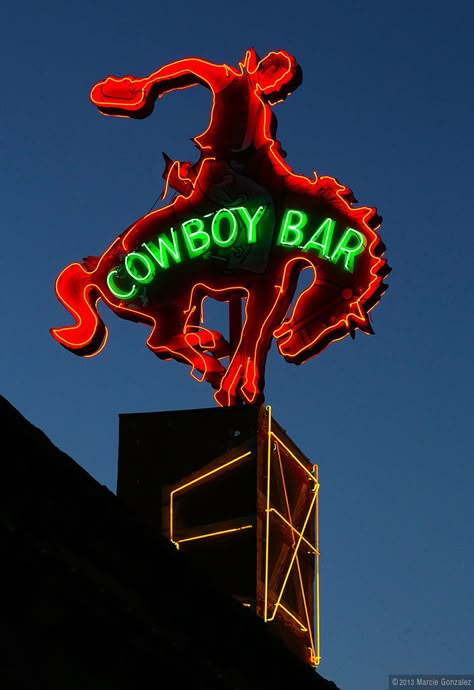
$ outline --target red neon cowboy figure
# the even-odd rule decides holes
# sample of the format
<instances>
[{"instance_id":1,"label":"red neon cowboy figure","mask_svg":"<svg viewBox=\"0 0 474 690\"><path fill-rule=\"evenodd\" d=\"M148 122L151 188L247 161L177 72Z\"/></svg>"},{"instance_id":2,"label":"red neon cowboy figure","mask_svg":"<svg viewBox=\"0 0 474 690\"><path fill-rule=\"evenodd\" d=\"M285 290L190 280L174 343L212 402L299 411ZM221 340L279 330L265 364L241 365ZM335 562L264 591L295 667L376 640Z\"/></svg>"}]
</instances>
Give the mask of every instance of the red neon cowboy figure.
<instances>
[{"instance_id":1,"label":"red neon cowboy figure","mask_svg":"<svg viewBox=\"0 0 474 690\"><path fill-rule=\"evenodd\" d=\"M201 154L197 163L173 161L166 156L164 199L169 186L178 193L169 204L145 215L121 234L101 257L88 257L83 264L73 263L59 275L55 288L59 298L76 319L75 325L51 330L54 337L66 348L84 357L99 353L108 334L95 305L102 298L119 316L151 325L152 331L146 344L158 357L186 362L217 390L214 397L220 405L262 402L265 364L272 338L276 338L279 351L287 361L301 364L334 341L358 329L371 333L367 312L378 302L386 287L381 280L390 271L382 257L384 247L375 231L381 223L374 207L353 208L352 191L331 177L307 177L295 174L285 161L285 154L276 138L277 123L271 107L284 99L302 82L302 72L295 59L284 51L272 51L261 60L251 48L237 68L196 58L186 58L164 66L146 78L110 76L93 87L89 98L102 114L140 119L150 115L157 100L169 92L198 85L210 89L213 99L209 125L204 132L193 139ZM271 210L275 223L267 223L252 248L264 257L259 265L240 264L234 271L224 271L204 257L183 267L174 266L148 287L147 297L135 302L117 299L107 289L107 279L117 272L117 264L168 228L177 227L187 219L208 216L224 207L236 207L243 200L260 199ZM351 274L343 271L337 264L336 250L332 256L307 249L320 247L313 234L305 246L294 241L277 247L275 234L287 208L306 209L301 218L311 213L318 232L337 222L340 227L354 228L365 245ZM229 302L234 295L246 302L240 338L231 351L223 335L202 326L202 302L207 297ZM314 282L300 294L289 314L299 275L304 268L311 268ZM229 356L227 369L220 361ZM304 232L293 225L293 234Z\"/></svg>"}]
</instances>

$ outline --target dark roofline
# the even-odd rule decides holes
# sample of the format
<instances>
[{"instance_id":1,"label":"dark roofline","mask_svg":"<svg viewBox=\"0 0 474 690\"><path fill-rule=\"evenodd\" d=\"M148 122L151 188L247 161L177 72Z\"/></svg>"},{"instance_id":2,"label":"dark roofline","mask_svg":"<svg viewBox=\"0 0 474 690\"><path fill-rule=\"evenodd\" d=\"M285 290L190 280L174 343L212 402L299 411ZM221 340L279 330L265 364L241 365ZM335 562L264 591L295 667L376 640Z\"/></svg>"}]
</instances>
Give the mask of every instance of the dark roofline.
<instances>
[{"instance_id":1,"label":"dark roofline","mask_svg":"<svg viewBox=\"0 0 474 690\"><path fill-rule=\"evenodd\" d=\"M178 683L192 683L192 688L233 688L262 690L280 688L337 690L336 685L294 657L259 618L226 595L156 531L141 522L109 489L99 484L69 456L57 448L44 433L25 419L7 400L0 395L0 427L4 448L8 441L11 451L3 454L0 488L0 528L7 544L6 569L10 582L9 605L0 625L8 644L1 650L0 677L7 688L40 688L68 690L90 688L135 689L142 678L149 685L171 672Z\"/></svg>"}]
</instances>

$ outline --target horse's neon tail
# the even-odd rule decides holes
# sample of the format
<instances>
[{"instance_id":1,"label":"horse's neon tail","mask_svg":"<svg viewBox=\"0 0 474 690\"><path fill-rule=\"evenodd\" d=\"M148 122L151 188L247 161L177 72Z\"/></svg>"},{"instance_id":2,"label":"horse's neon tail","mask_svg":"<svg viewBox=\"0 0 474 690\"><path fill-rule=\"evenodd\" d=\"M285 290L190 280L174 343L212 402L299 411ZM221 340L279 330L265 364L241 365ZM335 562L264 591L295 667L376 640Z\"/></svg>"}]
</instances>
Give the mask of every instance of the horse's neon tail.
<instances>
[{"instance_id":1,"label":"horse's neon tail","mask_svg":"<svg viewBox=\"0 0 474 690\"><path fill-rule=\"evenodd\" d=\"M91 274L80 263L75 263L66 267L57 278L55 289L58 298L75 319L75 325L58 328L51 328L50 333L63 347L80 356L90 357L99 353L105 345L107 338L107 329L99 315L97 305L100 295L91 280Z\"/></svg>"}]
</instances>

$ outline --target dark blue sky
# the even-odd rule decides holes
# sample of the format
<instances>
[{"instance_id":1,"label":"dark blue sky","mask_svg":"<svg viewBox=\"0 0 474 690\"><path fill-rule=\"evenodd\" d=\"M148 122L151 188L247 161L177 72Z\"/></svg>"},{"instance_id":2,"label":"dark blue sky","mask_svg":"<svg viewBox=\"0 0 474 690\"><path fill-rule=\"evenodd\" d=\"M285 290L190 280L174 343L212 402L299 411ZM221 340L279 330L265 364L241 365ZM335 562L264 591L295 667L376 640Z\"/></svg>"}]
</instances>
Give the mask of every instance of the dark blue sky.
<instances>
[{"instance_id":1,"label":"dark blue sky","mask_svg":"<svg viewBox=\"0 0 474 690\"><path fill-rule=\"evenodd\" d=\"M70 324L70 317L53 294L56 275L69 263L102 252L117 234L150 209L162 190L162 149L174 158L195 160L197 152L189 140L207 126L211 96L198 88L166 95L150 118L140 121L102 117L89 101L90 86L110 74L145 76L166 62L192 55L235 66L251 45L261 54L280 48L294 55L303 68L303 84L286 102L277 106L278 134L294 172L332 175L351 188L361 205L376 206L384 221L380 230L392 270L389 289L371 315L376 336L358 335L336 343L299 368L286 363L272 347L267 367L266 398L277 420L320 470L321 614L321 673L344 689L379 690L387 686L389 673L473 673L474 623L473 582L473 371L474 299L472 261L474 5L469 2L348 2L203 3L111 2L28 2L3 8L0 32L3 72L0 112L2 270L0 364L0 393L101 483L115 491L119 413L214 407L211 387L194 382L183 365L157 360L145 346L148 328L120 320L104 307L100 310L110 333L106 349L95 359L81 359L61 348L49 334L49 328Z\"/></svg>"}]
</instances>

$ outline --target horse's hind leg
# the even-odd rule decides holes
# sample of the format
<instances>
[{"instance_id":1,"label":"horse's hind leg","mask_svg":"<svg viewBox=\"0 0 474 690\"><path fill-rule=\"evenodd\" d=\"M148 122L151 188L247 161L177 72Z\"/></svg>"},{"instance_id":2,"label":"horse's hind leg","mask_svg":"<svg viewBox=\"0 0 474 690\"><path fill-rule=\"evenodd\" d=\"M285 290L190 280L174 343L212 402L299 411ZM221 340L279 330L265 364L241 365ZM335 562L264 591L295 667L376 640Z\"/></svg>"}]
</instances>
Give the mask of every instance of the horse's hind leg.
<instances>
[{"instance_id":1,"label":"horse's hind leg","mask_svg":"<svg viewBox=\"0 0 474 690\"><path fill-rule=\"evenodd\" d=\"M207 351L212 349L215 339L211 332L186 332L185 321L178 316L178 310L162 310L161 318L159 317L147 341L147 346L159 358L165 360L171 359L191 365L191 376L200 381L208 381L213 387L218 388L225 369L216 356Z\"/></svg>"}]
</instances>

